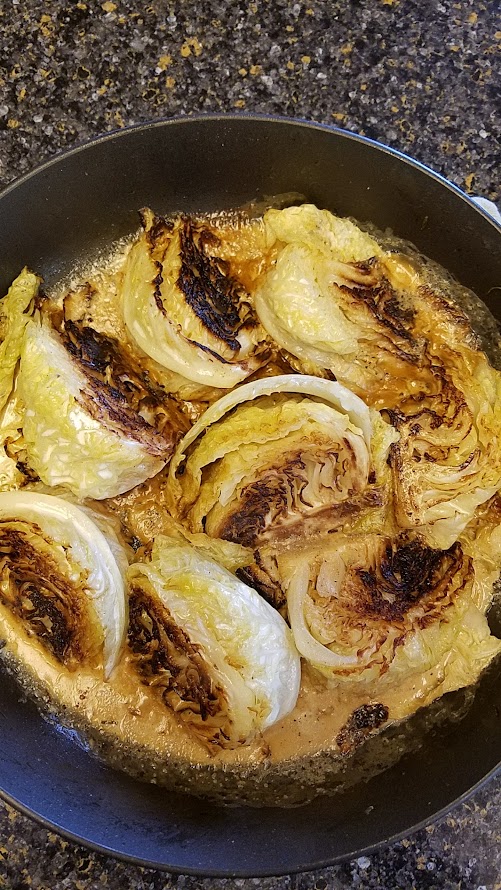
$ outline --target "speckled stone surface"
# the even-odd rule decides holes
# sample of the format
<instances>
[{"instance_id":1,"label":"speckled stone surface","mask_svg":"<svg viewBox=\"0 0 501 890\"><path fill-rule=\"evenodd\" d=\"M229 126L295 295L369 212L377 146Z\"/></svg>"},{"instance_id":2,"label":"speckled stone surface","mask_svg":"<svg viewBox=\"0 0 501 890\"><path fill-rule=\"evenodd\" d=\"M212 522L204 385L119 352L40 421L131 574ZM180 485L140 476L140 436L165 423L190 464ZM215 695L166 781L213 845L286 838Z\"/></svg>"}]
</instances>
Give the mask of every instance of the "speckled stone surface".
<instances>
[{"instance_id":1,"label":"speckled stone surface","mask_svg":"<svg viewBox=\"0 0 501 890\"><path fill-rule=\"evenodd\" d=\"M116 0L78 2L10 0L1 4L0 109L1 144L0 175L4 183L54 152L95 134L149 118L201 111L245 110L278 113L337 124L400 148L448 176L459 185L494 199L499 196L499 161L500 107L496 100L496 63L499 59L501 24L498 2L445 2L414 0L313 0L304 3L287 0L196 3Z\"/></svg>"},{"instance_id":2,"label":"speckled stone surface","mask_svg":"<svg viewBox=\"0 0 501 890\"><path fill-rule=\"evenodd\" d=\"M278 878L241 879L201 878L173 875L129 865L71 844L4 805L0 808L0 887L12 890L95 890L102 887L112 890L225 890L342 890L353 887L357 890L501 890L501 778L489 783L466 803L455 807L449 816L384 850L338 865L318 871Z\"/></svg>"},{"instance_id":3,"label":"speckled stone surface","mask_svg":"<svg viewBox=\"0 0 501 890\"><path fill-rule=\"evenodd\" d=\"M335 124L366 135L410 153L468 191L499 201L501 109L497 94L501 40L500 3L438 0L339 0L211 2L206 3L114 0L44 0L6 0L0 3L0 185L4 185L53 154L97 134L149 119L196 112L239 111L277 113ZM501 886L501 782L500 778L492 779L465 804L457 805L448 817L381 852L315 873L276 879L221 880L199 879L144 870L78 848L0 804L0 887L12 890L89 890L100 887L140 890L261 887L267 890L346 888L499 890Z\"/></svg>"}]
</instances>

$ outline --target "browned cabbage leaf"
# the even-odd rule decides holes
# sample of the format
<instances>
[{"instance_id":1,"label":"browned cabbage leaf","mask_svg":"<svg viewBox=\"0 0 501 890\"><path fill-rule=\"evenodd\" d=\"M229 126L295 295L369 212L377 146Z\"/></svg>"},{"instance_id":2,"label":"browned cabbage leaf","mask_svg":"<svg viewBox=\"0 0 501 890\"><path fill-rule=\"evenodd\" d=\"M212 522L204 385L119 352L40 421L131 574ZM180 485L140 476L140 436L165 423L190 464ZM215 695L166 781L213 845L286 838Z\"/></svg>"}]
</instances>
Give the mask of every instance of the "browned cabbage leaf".
<instances>
[{"instance_id":1,"label":"browned cabbage leaf","mask_svg":"<svg viewBox=\"0 0 501 890\"><path fill-rule=\"evenodd\" d=\"M411 259L384 251L376 240L350 222L309 205L269 212L263 218L278 259L261 281L255 293L256 307L263 325L279 344L305 364L311 374L311 362L324 374L327 368L343 383L385 414L401 435L391 455L395 489L395 511L398 524L405 528L418 528L432 546L449 548L472 518L476 507L493 496L501 485L501 450L499 436L501 421L501 378L476 345L469 323L463 313L440 290L432 288Z\"/></svg>"},{"instance_id":2,"label":"browned cabbage leaf","mask_svg":"<svg viewBox=\"0 0 501 890\"><path fill-rule=\"evenodd\" d=\"M28 465L48 486L65 486L79 497L108 498L128 490L159 472L169 459L176 443L190 424L177 401L150 382L116 340L70 320L57 332L47 319L28 321L23 339L18 380L18 392L25 406L22 427Z\"/></svg>"},{"instance_id":3,"label":"browned cabbage leaf","mask_svg":"<svg viewBox=\"0 0 501 890\"><path fill-rule=\"evenodd\" d=\"M232 541L260 551L253 578L262 589L270 570L261 564L271 552L313 535L327 535L340 528L384 525L389 519L391 479L387 461L389 447L397 438L395 431L357 397L336 382L299 375L284 375L256 381L241 387L212 405L184 438L171 462L168 487L168 502L171 510L189 530ZM251 577L248 566L244 577Z\"/></svg>"},{"instance_id":4,"label":"browned cabbage leaf","mask_svg":"<svg viewBox=\"0 0 501 890\"><path fill-rule=\"evenodd\" d=\"M124 316L129 334L143 351L162 366L194 382L223 389L235 386L263 364L269 356L266 334L259 323L244 286L232 271L229 262L221 257L224 251L217 234L204 223L182 217L170 222L145 210L143 215L144 231L132 247L126 261L123 285L123 302ZM261 228L256 223L253 228L258 238L261 234Z\"/></svg>"},{"instance_id":5,"label":"browned cabbage leaf","mask_svg":"<svg viewBox=\"0 0 501 890\"><path fill-rule=\"evenodd\" d=\"M0 492L0 607L8 610L29 637L44 648L61 668L74 671L81 667L102 667L108 676L118 662L124 640L127 608L123 577L127 563L126 556L110 525L88 508L83 509L59 497L34 491Z\"/></svg>"},{"instance_id":6,"label":"browned cabbage leaf","mask_svg":"<svg viewBox=\"0 0 501 890\"><path fill-rule=\"evenodd\" d=\"M395 719L412 712L418 704L425 704L448 691L476 682L481 671L501 650L501 642L491 634L486 617L501 566L499 519L501 502L496 498L461 539L445 550L431 549L419 534L405 532L393 537L375 534L346 536L337 534L327 545L312 545L298 553L282 554L279 561L281 573L286 585L289 615L297 647L302 655L333 682L376 690L383 698L392 689L400 693L390 715Z\"/></svg>"},{"instance_id":7,"label":"browned cabbage leaf","mask_svg":"<svg viewBox=\"0 0 501 890\"><path fill-rule=\"evenodd\" d=\"M290 712L296 703L300 681L300 662L290 631L282 617L253 590L216 562L203 549L161 534L154 541L150 560L131 565L128 574L130 594L129 646L134 664L144 683L152 685L168 707L176 713L182 724L211 748L230 748L246 742Z\"/></svg>"}]
</instances>

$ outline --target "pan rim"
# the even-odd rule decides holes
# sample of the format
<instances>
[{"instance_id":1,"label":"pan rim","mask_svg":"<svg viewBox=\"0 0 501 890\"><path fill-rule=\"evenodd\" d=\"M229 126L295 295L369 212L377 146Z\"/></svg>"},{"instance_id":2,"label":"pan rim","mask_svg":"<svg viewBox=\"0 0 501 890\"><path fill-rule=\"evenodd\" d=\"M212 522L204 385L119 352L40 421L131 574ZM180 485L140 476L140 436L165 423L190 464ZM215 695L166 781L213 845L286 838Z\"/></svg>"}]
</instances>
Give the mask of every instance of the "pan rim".
<instances>
[{"instance_id":1,"label":"pan rim","mask_svg":"<svg viewBox=\"0 0 501 890\"><path fill-rule=\"evenodd\" d=\"M32 819L46 829L54 832L73 843L97 853L139 867L179 875L196 877L241 879L250 878L280 877L314 872L367 855L371 855L435 823L448 814L453 807L463 804L493 778L501 774L501 761L462 795L430 816L421 820L410 828L392 834L388 837L347 854L338 854L305 866L301 865L271 871L267 869L250 872L246 869L240 870L230 870L206 868L202 869L176 866L149 859L144 859L86 839L74 832L61 826L33 810L0 788L0 799L23 815Z\"/></svg>"},{"instance_id":2,"label":"pan rim","mask_svg":"<svg viewBox=\"0 0 501 890\"><path fill-rule=\"evenodd\" d=\"M205 121L222 122L226 121L271 122L283 125L292 125L334 133L344 138L367 145L380 152L394 156L409 165L420 170L457 195L497 230L501 235L501 224L469 195L453 182L426 164L399 150L371 138L331 124L309 120L304 118L253 112L207 113L200 112L187 115L178 115L142 121L106 132L77 143L72 147L57 152L49 158L37 164L30 170L10 182L0 192L0 200L16 188L28 182L32 178L56 165L67 157L76 155L92 146L125 137L132 132L160 128L172 125L176 126Z\"/></svg>"}]
</instances>

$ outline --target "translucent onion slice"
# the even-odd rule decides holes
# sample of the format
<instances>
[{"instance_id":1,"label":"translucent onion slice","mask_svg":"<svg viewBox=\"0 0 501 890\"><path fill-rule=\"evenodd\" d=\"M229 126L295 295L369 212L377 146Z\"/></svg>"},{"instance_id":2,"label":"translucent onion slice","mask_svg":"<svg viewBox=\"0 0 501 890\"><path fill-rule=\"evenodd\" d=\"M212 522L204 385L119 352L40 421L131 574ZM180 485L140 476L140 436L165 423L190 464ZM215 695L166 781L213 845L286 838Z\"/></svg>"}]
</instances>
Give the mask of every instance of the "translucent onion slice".
<instances>
[{"instance_id":1,"label":"translucent onion slice","mask_svg":"<svg viewBox=\"0 0 501 890\"><path fill-rule=\"evenodd\" d=\"M83 663L102 664L106 676L110 675L118 660L124 641L126 626L126 603L122 575L109 542L89 513L58 497L31 492L0 492L0 600L22 623L28 634L35 637L55 659L72 671ZM119 541L112 541L113 550L119 555ZM121 553L122 568L127 560Z\"/></svg>"},{"instance_id":2,"label":"translucent onion slice","mask_svg":"<svg viewBox=\"0 0 501 890\"><path fill-rule=\"evenodd\" d=\"M23 426L24 439L29 463L45 484L52 486L65 486L78 496L98 499L109 498L129 490L159 472L165 464L170 452L166 444L164 456L156 441L149 446L143 437L135 437L135 429L128 435L119 429L107 412L103 411L101 417L92 416L82 397L87 389L86 378L64 347L56 333L47 325L30 321L26 328L18 381L19 393L26 407Z\"/></svg>"},{"instance_id":3,"label":"translucent onion slice","mask_svg":"<svg viewBox=\"0 0 501 890\"><path fill-rule=\"evenodd\" d=\"M186 220L180 220L173 226L155 217L150 226L132 247L127 257L123 285L123 307L125 323L131 336L143 351L162 366L196 383L219 388L232 388L256 370L268 356L265 333L260 327L241 286L223 268L223 263L211 255L204 234Z\"/></svg>"},{"instance_id":4,"label":"translucent onion slice","mask_svg":"<svg viewBox=\"0 0 501 890\"><path fill-rule=\"evenodd\" d=\"M145 682L152 685L185 726L209 746L232 747L245 743L290 712L295 706L300 684L300 662L290 631L282 617L253 590L196 548L164 535L155 540L150 563L135 563L129 568L130 606L129 641L136 667Z\"/></svg>"}]
</instances>

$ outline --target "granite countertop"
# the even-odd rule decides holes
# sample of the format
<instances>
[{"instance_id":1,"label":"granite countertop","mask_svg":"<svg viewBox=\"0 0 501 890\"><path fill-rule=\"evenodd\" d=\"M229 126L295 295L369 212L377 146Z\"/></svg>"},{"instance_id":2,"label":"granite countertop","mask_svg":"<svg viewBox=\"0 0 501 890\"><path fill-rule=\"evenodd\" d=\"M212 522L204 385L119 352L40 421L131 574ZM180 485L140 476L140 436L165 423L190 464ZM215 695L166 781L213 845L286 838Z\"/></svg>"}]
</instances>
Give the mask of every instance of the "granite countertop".
<instances>
[{"instance_id":1,"label":"granite countertop","mask_svg":"<svg viewBox=\"0 0 501 890\"><path fill-rule=\"evenodd\" d=\"M0 8L0 185L4 185L53 154L93 136L148 119L197 112L238 111L276 113L334 124L366 135L410 153L468 191L495 200L500 200L499 159L500 110L496 98L495 72L501 37L498 2L394 0L259 0L206 3L123 0L44 0L11 0ZM447 817L384 850L322 871L293 877L252 880L206 880L145 870L76 847L5 805L0 805L0 888L53 890L130 887L134 890L169 888L269 888L274 890L322 888L447 888L456 890L493 890L501 888L501 779L493 778L467 802L456 806Z\"/></svg>"}]
</instances>

